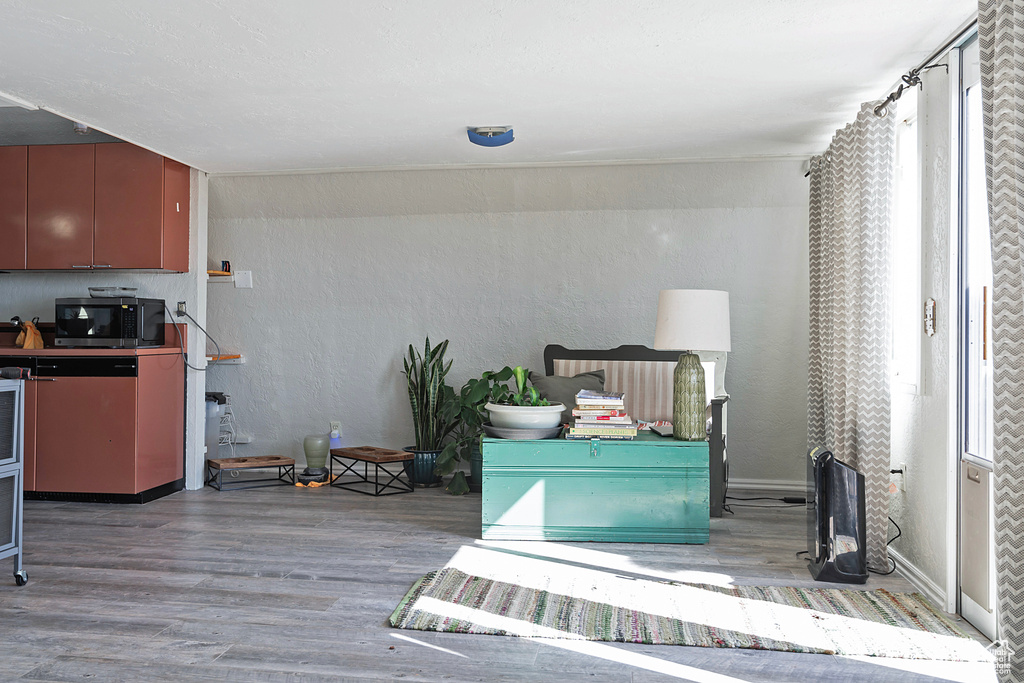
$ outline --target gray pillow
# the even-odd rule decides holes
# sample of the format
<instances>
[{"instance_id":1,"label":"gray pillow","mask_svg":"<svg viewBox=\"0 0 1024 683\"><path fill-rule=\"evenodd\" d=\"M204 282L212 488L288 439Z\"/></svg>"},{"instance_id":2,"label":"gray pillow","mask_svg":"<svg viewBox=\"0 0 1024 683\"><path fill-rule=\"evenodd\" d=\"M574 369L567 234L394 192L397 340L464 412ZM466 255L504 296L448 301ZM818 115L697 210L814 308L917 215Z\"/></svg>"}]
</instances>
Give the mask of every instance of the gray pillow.
<instances>
[{"instance_id":1,"label":"gray pillow","mask_svg":"<svg viewBox=\"0 0 1024 683\"><path fill-rule=\"evenodd\" d=\"M529 379L532 386L536 388L542 397L553 403L561 403L567 407L562 414L562 423L571 423L573 419L571 411L575 405L575 396L582 389L600 391L604 390L605 376L605 370L598 370L579 374L573 377L553 376L540 375L534 372L529 372Z\"/></svg>"}]
</instances>

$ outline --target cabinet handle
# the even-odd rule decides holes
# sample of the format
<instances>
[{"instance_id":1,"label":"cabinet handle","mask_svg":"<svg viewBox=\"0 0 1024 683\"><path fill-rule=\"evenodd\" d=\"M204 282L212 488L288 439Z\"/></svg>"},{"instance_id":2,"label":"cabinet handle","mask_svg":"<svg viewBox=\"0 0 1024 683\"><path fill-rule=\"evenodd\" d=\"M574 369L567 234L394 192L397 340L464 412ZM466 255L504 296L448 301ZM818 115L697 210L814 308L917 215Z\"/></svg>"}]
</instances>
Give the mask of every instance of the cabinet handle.
<instances>
[{"instance_id":1,"label":"cabinet handle","mask_svg":"<svg viewBox=\"0 0 1024 683\"><path fill-rule=\"evenodd\" d=\"M81 269L89 269L93 267L90 265L72 265L72 268Z\"/></svg>"},{"instance_id":2,"label":"cabinet handle","mask_svg":"<svg viewBox=\"0 0 1024 683\"><path fill-rule=\"evenodd\" d=\"M131 369L136 368L134 364L119 364L112 366L115 368L123 369L128 368L126 369Z\"/></svg>"},{"instance_id":3,"label":"cabinet handle","mask_svg":"<svg viewBox=\"0 0 1024 683\"><path fill-rule=\"evenodd\" d=\"M48 381L53 382L57 380L54 378L47 378L31 377L30 380L35 381Z\"/></svg>"},{"instance_id":4,"label":"cabinet handle","mask_svg":"<svg viewBox=\"0 0 1024 683\"><path fill-rule=\"evenodd\" d=\"M112 268L112 265L95 264L91 267L96 268Z\"/></svg>"},{"instance_id":5,"label":"cabinet handle","mask_svg":"<svg viewBox=\"0 0 1024 683\"><path fill-rule=\"evenodd\" d=\"M37 368L43 368L54 369L58 367L55 365L37 365Z\"/></svg>"}]
</instances>

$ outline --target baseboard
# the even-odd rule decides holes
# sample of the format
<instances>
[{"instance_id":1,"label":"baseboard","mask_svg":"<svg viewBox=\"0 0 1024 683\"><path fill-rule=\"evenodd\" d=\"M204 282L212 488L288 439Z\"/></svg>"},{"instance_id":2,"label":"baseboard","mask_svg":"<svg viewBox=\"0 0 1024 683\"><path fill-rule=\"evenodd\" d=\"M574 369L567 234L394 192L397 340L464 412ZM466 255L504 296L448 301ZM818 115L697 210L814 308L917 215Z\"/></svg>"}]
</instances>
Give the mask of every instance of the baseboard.
<instances>
[{"instance_id":1,"label":"baseboard","mask_svg":"<svg viewBox=\"0 0 1024 683\"><path fill-rule=\"evenodd\" d=\"M774 492L801 497L807 496L807 483L803 480L774 480L752 479L741 479L730 477L728 481L728 493L753 491L764 492Z\"/></svg>"},{"instance_id":2,"label":"baseboard","mask_svg":"<svg viewBox=\"0 0 1024 683\"><path fill-rule=\"evenodd\" d=\"M888 553L896 563L896 571L927 597L941 610L945 612L947 603L945 591L918 568L897 551L890 547Z\"/></svg>"}]
</instances>

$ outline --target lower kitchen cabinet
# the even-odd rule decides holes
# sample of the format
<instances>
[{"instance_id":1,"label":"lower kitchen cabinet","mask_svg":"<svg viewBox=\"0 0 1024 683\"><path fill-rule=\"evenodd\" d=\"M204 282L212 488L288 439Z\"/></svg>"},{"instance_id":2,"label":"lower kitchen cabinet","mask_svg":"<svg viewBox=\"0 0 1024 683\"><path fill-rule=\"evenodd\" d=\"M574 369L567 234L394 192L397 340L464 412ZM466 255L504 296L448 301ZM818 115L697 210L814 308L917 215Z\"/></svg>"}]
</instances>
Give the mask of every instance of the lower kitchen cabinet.
<instances>
[{"instance_id":1,"label":"lower kitchen cabinet","mask_svg":"<svg viewBox=\"0 0 1024 683\"><path fill-rule=\"evenodd\" d=\"M51 382L37 382L36 490L57 492L110 493L136 493L135 476L136 437L138 430L137 407L137 379L133 377L57 377Z\"/></svg>"},{"instance_id":2,"label":"lower kitchen cabinet","mask_svg":"<svg viewBox=\"0 0 1024 683\"><path fill-rule=\"evenodd\" d=\"M184 372L182 359L177 352L152 355L122 356L42 356L22 360L23 365L31 367L38 381L26 382L25 490L34 498L92 499L110 502L144 502L184 487Z\"/></svg>"}]
</instances>

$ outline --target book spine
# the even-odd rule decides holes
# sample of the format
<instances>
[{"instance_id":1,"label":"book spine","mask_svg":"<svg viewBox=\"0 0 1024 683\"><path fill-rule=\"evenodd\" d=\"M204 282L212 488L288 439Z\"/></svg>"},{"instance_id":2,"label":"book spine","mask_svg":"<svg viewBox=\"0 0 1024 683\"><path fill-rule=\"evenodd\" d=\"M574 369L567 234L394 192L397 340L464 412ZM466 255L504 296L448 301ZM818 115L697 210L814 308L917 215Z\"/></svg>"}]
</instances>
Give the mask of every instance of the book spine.
<instances>
[{"instance_id":1,"label":"book spine","mask_svg":"<svg viewBox=\"0 0 1024 683\"><path fill-rule=\"evenodd\" d=\"M631 435L599 435L601 436L593 435L566 435L565 440L589 440L593 439L606 440L621 441L632 440L635 438Z\"/></svg>"},{"instance_id":2,"label":"book spine","mask_svg":"<svg viewBox=\"0 0 1024 683\"><path fill-rule=\"evenodd\" d=\"M607 429L570 427L568 430L568 435L581 435L602 436L607 435L611 436L618 435L628 435L635 436L637 433L637 429L615 429L611 428Z\"/></svg>"},{"instance_id":3,"label":"book spine","mask_svg":"<svg viewBox=\"0 0 1024 683\"><path fill-rule=\"evenodd\" d=\"M590 417L584 416L578 416L575 421L578 424L582 423L595 425L616 424L630 424L634 421L628 416L594 416Z\"/></svg>"},{"instance_id":4,"label":"book spine","mask_svg":"<svg viewBox=\"0 0 1024 683\"><path fill-rule=\"evenodd\" d=\"M623 417L627 417L625 410L619 409L603 409L577 408L572 411L573 416L600 416Z\"/></svg>"},{"instance_id":5,"label":"book spine","mask_svg":"<svg viewBox=\"0 0 1024 683\"><path fill-rule=\"evenodd\" d=\"M576 403L577 409L610 410L622 410L624 407L624 401L610 401L592 402L582 401L578 398Z\"/></svg>"}]
</instances>

